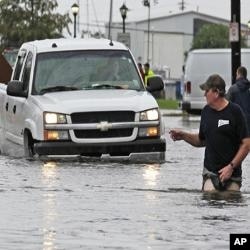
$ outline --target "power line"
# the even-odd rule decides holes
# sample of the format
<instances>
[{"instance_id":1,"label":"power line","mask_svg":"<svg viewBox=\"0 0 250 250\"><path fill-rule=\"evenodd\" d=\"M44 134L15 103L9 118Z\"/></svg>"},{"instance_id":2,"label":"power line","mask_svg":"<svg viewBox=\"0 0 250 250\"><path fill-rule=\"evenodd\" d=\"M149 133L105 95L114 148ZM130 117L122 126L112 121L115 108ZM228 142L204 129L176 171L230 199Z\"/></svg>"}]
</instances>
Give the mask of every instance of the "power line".
<instances>
[{"instance_id":1,"label":"power line","mask_svg":"<svg viewBox=\"0 0 250 250\"><path fill-rule=\"evenodd\" d=\"M95 5L93 0L91 1L92 5L94 14L95 20L96 21L99 33L101 33L101 29L99 25L99 20L98 22L97 15Z\"/></svg>"}]
</instances>

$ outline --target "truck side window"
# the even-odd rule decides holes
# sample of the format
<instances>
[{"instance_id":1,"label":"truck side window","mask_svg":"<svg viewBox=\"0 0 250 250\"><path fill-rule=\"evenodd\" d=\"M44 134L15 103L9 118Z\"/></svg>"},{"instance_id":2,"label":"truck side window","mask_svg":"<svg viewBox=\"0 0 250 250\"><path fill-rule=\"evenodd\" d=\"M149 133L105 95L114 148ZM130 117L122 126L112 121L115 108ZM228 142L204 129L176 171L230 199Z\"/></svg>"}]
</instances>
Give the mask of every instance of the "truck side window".
<instances>
[{"instance_id":1,"label":"truck side window","mask_svg":"<svg viewBox=\"0 0 250 250\"><path fill-rule=\"evenodd\" d=\"M24 68L23 73L23 78L22 80L24 84L24 90L28 90L29 84L30 76L32 61L33 56L31 52L29 52L27 58Z\"/></svg>"},{"instance_id":2,"label":"truck side window","mask_svg":"<svg viewBox=\"0 0 250 250\"><path fill-rule=\"evenodd\" d=\"M17 63L15 68L14 77L13 75L13 80L19 80L20 76L20 75L24 61L26 55L26 51L24 50L23 50L18 54Z\"/></svg>"}]
</instances>

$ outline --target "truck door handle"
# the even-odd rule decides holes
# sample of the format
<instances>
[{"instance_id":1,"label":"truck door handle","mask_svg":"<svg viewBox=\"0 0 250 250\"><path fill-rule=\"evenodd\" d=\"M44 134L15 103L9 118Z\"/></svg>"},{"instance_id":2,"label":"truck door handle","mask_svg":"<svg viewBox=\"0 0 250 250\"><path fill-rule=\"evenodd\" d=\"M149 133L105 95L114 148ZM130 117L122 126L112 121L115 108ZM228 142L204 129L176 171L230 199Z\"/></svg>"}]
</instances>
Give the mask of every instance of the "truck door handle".
<instances>
[{"instance_id":1,"label":"truck door handle","mask_svg":"<svg viewBox=\"0 0 250 250\"><path fill-rule=\"evenodd\" d=\"M8 101L5 106L6 111L8 111Z\"/></svg>"},{"instance_id":2,"label":"truck door handle","mask_svg":"<svg viewBox=\"0 0 250 250\"><path fill-rule=\"evenodd\" d=\"M13 108L13 112L15 115L16 111L16 105L14 105Z\"/></svg>"}]
</instances>

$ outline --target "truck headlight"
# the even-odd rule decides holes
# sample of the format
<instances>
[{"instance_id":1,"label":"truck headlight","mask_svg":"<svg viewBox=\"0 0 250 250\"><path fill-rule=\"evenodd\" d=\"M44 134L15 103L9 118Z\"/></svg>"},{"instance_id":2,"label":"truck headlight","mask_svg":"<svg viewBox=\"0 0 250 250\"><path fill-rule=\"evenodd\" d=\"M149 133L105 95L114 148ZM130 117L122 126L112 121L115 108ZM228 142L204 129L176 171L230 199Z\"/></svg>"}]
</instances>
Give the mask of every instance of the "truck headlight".
<instances>
[{"instance_id":1,"label":"truck headlight","mask_svg":"<svg viewBox=\"0 0 250 250\"><path fill-rule=\"evenodd\" d=\"M69 139L69 135L68 131L62 130L44 130L44 140L67 140Z\"/></svg>"},{"instance_id":2,"label":"truck headlight","mask_svg":"<svg viewBox=\"0 0 250 250\"><path fill-rule=\"evenodd\" d=\"M44 140L68 140L69 138L69 132L66 130L46 130L45 128L44 133ZM67 123L66 116L65 114L48 112L45 112L44 115L44 124L65 124Z\"/></svg>"},{"instance_id":3,"label":"truck headlight","mask_svg":"<svg viewBox=\"0 0 250 250\"><path fill-rule=\"evenodd\" d=\"M143 121L148 121L159 120L159 113L158 109L149 109L151 110L142 111L140 114L140 120Z\"/></svg>"},{"instance_id":4,"label":"truck headlight","mask_svg":"<svg viewBox=\"0 0 250 250\"><path fill-rule=\"evenodd\" d=\"M44 115L44 120L45 124L63 124L67 123L66 116L65 114L55 113L45 112Z\"/></svg>"},{"instance_id":5,"label":"truck headlight","mask_svg":"<svg viewBox=\"0 0 250 250\"><path fill-rule=\"evenodd\" d=\"M160 135L160 131L159 126L155 126L151 127L143 127L139 128L138 135L140 137L147 137L145 138L153 137L157 137ZM141 112L140 115L140 121L155 121L159 120L159 112L157 108L153 109L147 110Z\"/></svg>"},{"instance_id":6,"label":"truck headlight","mask_svg":"<svg viewBox=\"0 0 250 250\"><path fill-rule=\"evenodd\" d=\"M141 137L145 137L149 138L150 137L156 137L160 136L160 131L159 127L148 127L146 128L139 128L138 136Z\"/></svg>"}]
</instances>

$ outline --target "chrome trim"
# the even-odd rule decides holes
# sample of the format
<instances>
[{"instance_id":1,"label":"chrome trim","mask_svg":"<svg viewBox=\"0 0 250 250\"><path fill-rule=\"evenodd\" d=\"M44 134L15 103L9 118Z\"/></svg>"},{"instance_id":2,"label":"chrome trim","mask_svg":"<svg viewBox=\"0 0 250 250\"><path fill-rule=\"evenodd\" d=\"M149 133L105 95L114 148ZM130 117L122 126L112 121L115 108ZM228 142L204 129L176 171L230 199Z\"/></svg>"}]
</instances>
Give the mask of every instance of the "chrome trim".
<instances>
[{"instance_id":1,"label":"chrome trim","mask_svg":"<svg viewBox=\"0 0 250 250\"><path fill-rule=\"evenodd\" d=\"M92 160L94 160L98 159L102 161L117 162L128 161L134 163L145 163L143 164L150 163L163 163L166 161L165 156L165 152L149 152L145 153L132 153L128 156L111 156L108 154L104 154L100 156L102 157L91 157L75 155L57 155L39 156L39 159L45 160L52 159L56 159L54 160L61 159L59 160L64 159L63 160L67 159L72 161L72 159L84 161L85 160L88 162Z\"/></svg>"},{"instance_id":2,"label":"chrome trim","mask_svg":"<svg viewBox=\"0 0 250 250\"><path fill-rule=\"evenodd\" d=\"M85 129L94 130L99 129L102 131L106 131L109 129L129 128L139 127L137 128L144 127L157 126L160 124L159 120L156 121L130 122L110 123L106 121L103 121L99 123L79 124L45 124L45 129L53 130L80 130Z\"/></svg>"}]
</instances>

